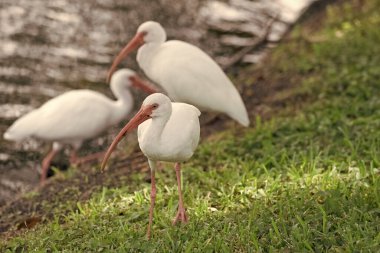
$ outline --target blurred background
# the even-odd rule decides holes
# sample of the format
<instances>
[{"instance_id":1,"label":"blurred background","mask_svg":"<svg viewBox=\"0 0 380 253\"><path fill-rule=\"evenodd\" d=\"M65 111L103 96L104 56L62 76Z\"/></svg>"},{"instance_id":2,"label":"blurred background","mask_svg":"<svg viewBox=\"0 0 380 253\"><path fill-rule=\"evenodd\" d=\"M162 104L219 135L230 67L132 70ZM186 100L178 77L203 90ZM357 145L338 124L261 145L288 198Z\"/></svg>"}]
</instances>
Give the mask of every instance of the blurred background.
<instances>
[{"instance_id":1,"label":"blurred background","mask_svg":"<svg viewBox=\"0 0 380 253\"><path fill-rule=\"evenodd\" d=\"M38 183L38 171L42 157L48 152L50 144L31 140L18 144L3 140L2 136L6 129L20 116L38 107L51 98L71 89L93 89L112 97L111 91L105 81L107 71L113 58L134 34L138 26L144 21L153 19L161 23L167 31L169 39L184 40L198 46L211 55L223 66L228 67L229 74L233 74L236 69L230 60L265 34L271 22L271 27L266 43L241 57L238 64L253 64L259 62L269 49L275 45L302 14L314 3L319 1L308 0L292 1L283 0L269 1L261 0L251 1L245 0L215 1L197 0L187 1L165 0L156 1L140 0L56 0L52 1L34 0L1 0L0 5L0 183L0 206L16 195L29 189ZM115 128L102 136L85 144L80 154L89 153L106 148L114 134ZM63 169L68 166L68 157L62 155L55 161L55 165ZM122 64L138 71L134 54ZM136 108L144 95L136 93Z\"/></svg>"}]
</instances>

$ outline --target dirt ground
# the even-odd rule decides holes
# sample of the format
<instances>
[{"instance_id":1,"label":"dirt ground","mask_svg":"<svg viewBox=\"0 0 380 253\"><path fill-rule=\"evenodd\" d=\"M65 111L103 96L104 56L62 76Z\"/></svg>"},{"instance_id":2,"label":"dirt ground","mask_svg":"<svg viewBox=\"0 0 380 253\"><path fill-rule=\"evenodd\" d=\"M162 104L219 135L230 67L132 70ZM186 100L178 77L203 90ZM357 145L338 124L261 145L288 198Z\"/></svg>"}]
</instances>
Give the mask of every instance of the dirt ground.
<instances>
[{"instance_id":1,"label":"dirt ground","mask_svg":"<svg viewBox=\"0 0 380 253\"><path fill-rule=\"evenodd\" d=\"M110 161L110 169L104 174L99 173L98 167L83 166L76 171L75 175L68 178L59 175L49 180L43 188L37 188L35 192L17 197L0 209L0 238L6 239L33 227L38 224L54 218L53 210L66 202L75 209L77 201L84 201L90 198L92 193L104 187L116 187L127 184L133 173L146 173L146 181L149 182L149 170L146 159L139 150L136 141L133 149L128 153L123 153L119 150ZM294 112L300 108L307 98L291 95L289 91L298 86L297 77L290 78L284 73L271 73L271 60L269 56L260 66L251 67L235 65L227 70L228 74L233 77L247 107L252 125L254 124L254 118L259 115L263 119L267 119L278 113L282 108L290 106ZM202 126L202 139L205 140L210 134L231 127L240 127L225 116L205 113L201 118ZM305 14L301 21L306 32L310 29L317 29L324 14L325 4L320 3ZM286 37L281 43L287 43Z\"/></svg>"}]
</instances>

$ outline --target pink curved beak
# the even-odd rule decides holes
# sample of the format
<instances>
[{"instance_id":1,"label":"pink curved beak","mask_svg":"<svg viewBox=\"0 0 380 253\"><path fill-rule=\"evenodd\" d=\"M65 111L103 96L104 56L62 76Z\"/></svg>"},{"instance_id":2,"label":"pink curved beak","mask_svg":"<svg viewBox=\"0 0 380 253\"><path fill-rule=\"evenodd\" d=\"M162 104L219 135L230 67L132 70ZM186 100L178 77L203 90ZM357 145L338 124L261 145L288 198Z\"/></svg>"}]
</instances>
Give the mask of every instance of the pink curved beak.
<instances>
[{"instance_id":1,"label":"pink curved beak","mask_svg":"<svg viewBox=\"0 0 380 253\"><path fill-rule=\"evenodd\" d=\"M146 82L141 79L136 75L135 76L131 76L130 79L132 83L133 86L142 90L145 92L150 94L158 92L156 91L158 90L154 87L153 87Z\"/></svg>"},{"instance_id":2,"label":"pink curved beak","mask_svg":"<svg viewBox=\"0 0 380 253\"><path fill-rule=\"evenodd\" d=\"M140 32L141 33L137 33L132 39L120 52L116 57L108 73L107 78L107 83L109 83L110 79L116 68L121 61L128 56L128 54L144 43L144 33Z\"/></svg>"},{"instance_id":3,"label":"pink curved beak","mask_svg":"<svg viewBox=\"0 0 380 253\"><path fill-rule=\"evenodd\" d=\"M101 172L103 172L107 162L111 154L116 147L117 145L120 141L126 134L128 132L136 128L143 122L151 118L151 115L153 110L153 106L151 105L147 105L149 106L142 106L138 112L124 127L117 135L108 149L103 159L101 166Z\"/></svg>"}]
</instances>

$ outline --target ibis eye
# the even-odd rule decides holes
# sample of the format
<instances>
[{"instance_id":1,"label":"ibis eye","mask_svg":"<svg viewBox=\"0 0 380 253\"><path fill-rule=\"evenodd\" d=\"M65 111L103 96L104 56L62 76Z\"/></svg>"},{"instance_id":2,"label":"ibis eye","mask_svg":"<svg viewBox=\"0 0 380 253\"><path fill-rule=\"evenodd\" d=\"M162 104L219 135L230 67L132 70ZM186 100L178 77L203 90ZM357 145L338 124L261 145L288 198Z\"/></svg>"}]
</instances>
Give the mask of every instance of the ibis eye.
<instances>
[{"instance_id":1,"label":"ibis eye","mask_svg":"<svg viewBox=\"0 0 380 253\"><path fill-rule=\"evenodd\" d=\"M154 105L152 106L154 110L155 109L158 108L158 104L154 103L156 104L152 104Z\"/></svg>"}]
</instances>

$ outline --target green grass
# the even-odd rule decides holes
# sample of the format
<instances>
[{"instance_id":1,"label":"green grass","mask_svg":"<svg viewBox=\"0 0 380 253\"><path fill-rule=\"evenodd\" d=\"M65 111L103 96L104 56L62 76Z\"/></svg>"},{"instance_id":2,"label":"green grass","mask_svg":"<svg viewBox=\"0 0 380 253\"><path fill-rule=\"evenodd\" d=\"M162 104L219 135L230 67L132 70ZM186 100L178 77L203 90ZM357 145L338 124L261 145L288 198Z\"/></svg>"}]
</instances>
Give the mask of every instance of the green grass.
<instances>
[{"instance_id":1,"label":"green grass","mask_svg":"<svg viewBox=\"0 0 380 253\"><path fill-rule=\"evenodd\" d=\"M311 35L322 39L312 43L303 37L302 28L295 29L289 42L276 49L272 57L271 70L278 75L285 73L302 82L299 89L294 90L294 95L306 95L310 102L295 114L279 116L263 123L258 117L255 126L239 134L233 130L217 134L201 144L192 160L184 166L183 179L185 202L190 218L189 225L172 227L171 220L175 215L178 201L174 170L170 167L157 173L158 191L154 217L153 238L149 241L145 239L150 200L149 193L150 185L144 182L140 174L130 185L116 189L105 188L86 203L78 204L78 208L65 216L63 224L57 209L57 219L32 231L3 243L3 249L8 251L41 252L49 251L84 252L275 252L380 252L380 56L380 2L376 0L367 0L361 11L355 9L351 1L339 6L330 7L323 29Z\"/></svg>"}]
</instances>

